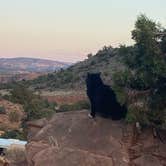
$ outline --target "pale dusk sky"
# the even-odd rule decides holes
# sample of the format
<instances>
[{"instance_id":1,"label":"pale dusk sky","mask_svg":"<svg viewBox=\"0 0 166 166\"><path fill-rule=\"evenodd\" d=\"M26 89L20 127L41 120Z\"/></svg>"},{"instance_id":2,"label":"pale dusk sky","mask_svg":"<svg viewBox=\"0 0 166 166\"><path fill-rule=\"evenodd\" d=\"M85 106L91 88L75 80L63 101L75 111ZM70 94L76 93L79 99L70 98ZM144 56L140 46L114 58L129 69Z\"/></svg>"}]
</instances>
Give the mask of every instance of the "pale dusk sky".
<instances>
[{"instance_id":1,"label":"pale dusk sky","mask_svg":"<svg viewBox=\"0 0 166 166\"><path fill-rule=\"evenodd\" d=\"M120 44L125 44L129 45L133 43L131 39L131 31L134 27L134 23L137 17L140 13L144 13L149 17L166 27L166 0L0 0L0 58L17 57L30 57L50 59L62 61L68 61L73 62L85 59L88 53L94 53L105 45L117 46Z\"/></svg>"}]
</instances>

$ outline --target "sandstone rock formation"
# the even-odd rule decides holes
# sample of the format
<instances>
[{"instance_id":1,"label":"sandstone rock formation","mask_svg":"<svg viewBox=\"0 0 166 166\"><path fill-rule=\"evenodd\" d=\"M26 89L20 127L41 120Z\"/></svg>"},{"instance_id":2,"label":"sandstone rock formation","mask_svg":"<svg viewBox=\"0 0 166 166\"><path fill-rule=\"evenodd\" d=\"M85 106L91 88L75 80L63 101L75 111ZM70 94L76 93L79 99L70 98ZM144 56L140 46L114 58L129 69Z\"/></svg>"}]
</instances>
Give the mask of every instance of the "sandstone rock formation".
<instances>
[{"instance_id":1,"label":"sandstone rock formation","mask_svg":"<svg viewBox=\"0 0 166 166\"><path fill-rule=\"evenodd\" d=\"M105 119L98 117L94 120L87 117L88 111L78 111L80 112L75 112L57 113L49 120L44 119L33 122L28 123L29 128L29 132L28 143L26 147L28 166L98 166L158 166L166 164L166 144L161 143L158 139L154 138L152 133L150 129L145 130L140 136L135 131L134 127L126 124L122 121L113 121L109 119ZM163 133L162 137L166 136Z\"/></svg>"}]
</instances>

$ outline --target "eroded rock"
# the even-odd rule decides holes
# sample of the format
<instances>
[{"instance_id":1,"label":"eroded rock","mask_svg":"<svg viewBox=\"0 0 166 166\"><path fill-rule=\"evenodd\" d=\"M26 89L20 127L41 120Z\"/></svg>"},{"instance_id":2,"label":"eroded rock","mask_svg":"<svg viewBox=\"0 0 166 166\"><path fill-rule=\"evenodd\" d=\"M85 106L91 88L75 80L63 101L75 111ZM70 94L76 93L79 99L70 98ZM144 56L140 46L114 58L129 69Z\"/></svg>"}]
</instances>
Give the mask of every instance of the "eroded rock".
<instances>
[{"instance_id":1,"label":"eroded rock","mask_svg":"<svg viewBox=\"0 0 166 166\"><path fill-rule=\"evenodd\" d=\"M87 117L88 111L81 111L77 112L56 113L50 120L45 123L42 123L44 127L42 127L32 134L26 147L28 164L30 166L98 166L131 166L154 165L159 166L164 164L166 160L164 155L166 151L165 145L161 148L161 142L157 139L153 137L151 130L144 131L143 134L135 136L135 128L131 125L126 125L124 121L113 121L109 119L98 117L94 120ZM34 126L31 122L31 126L35 127Z\"/></svg>"}]
</instances>

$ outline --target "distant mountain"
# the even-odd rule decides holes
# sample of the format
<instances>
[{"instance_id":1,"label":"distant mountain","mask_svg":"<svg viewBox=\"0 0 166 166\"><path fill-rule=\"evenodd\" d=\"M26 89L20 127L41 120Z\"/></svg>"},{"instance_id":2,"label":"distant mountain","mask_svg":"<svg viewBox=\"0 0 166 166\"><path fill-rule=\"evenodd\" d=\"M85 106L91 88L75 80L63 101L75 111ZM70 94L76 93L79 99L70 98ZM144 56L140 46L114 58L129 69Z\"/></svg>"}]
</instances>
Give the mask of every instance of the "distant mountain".
<instances>
[{"instance_id":1,"label":"distant mountain","mask_svg":"<svg viewBox=\"0 0 166 166\"><path fill-rule=\"evenodd\" d=\"M61 68L65 68L69 66L71 64L69 63L68 63L57 61L41 59L33 58L29 58L19 57L17 58L0 58L0 74L19 74L23 73L40 72L51 72Z\"/></svg>"}]
</instances>

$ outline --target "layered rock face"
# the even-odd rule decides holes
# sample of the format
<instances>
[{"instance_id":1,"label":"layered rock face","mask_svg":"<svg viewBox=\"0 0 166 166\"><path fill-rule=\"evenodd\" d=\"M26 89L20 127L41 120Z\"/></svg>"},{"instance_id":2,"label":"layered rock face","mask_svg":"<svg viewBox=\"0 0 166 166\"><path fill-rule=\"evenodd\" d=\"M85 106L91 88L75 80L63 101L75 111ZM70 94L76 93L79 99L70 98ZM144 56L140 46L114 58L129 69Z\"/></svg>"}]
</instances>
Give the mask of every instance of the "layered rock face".
<instances>
[{"instance_id":1,"label":"layered rock face","mask_svg":"<svg viewBox=\"0 0 166 166\"><path fill-rule=\"evenodd\" d=\"M154 138L152 133L149 129L141 134L137 134L132 126L127 125L122 121L113 121L109 119L104 119L98 116L95 120L87 118L88 111L78 111L80 112L75 112L57 113L49 120L44 119L33 122L28 122L29 130L28 143L26 147L28 166L98 166L146 166L158 166L166 164L166 145L160 142L158 139ZM163 133L162 137L163 139L165 135Z\"/></svg>"}]
</instances>

